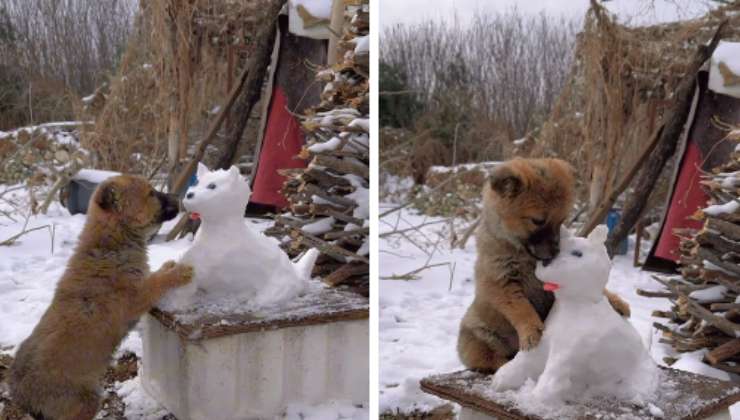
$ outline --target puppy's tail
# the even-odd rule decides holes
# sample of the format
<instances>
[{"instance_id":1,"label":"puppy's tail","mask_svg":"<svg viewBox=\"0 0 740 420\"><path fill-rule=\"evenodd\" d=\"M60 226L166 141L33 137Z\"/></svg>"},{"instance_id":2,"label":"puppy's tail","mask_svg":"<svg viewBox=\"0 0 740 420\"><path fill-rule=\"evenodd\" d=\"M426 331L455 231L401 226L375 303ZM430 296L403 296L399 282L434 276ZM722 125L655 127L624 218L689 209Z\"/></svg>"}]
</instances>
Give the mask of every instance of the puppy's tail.
<instances>
[{"instance_id":1,"label":"puppy's tail","mask_svg":"<svg viewBox=\"0 0 740 420\"><path fill-rule=\"evenodd\" d=\"M295 269L299 277L306 280L311 280L311 273L315 264L316 260L320 253L319 249L311 248L298 260L294 264Z\"/></svg>"}]
</instances>

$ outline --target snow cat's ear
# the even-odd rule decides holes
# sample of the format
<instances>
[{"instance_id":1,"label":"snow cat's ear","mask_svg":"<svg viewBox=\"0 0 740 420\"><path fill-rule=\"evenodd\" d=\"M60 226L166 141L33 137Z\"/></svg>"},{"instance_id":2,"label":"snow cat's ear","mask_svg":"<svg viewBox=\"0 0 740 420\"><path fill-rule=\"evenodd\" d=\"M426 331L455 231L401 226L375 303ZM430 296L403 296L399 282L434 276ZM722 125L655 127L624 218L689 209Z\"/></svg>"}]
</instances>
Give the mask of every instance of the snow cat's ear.
<instances>
[{"instance_id":1,"label":"snow cat's ear","mask_svg":"<svg viewBox=\"0 0 740 420\"><path fill-rule=\"evenodd\" d=\"M200 162L198 162L197 171L196 175L199 179L206 175L209 171L208 167L202 163Z\"/></svg>"},{"instance_id":2,"label":"snow cat's ear","mask_svg":"<svg viewBox=\"0 0 740 420\"><path fill-rule=\"evenodd\" d=\"M565 239L569 238L573 236L571 230L566 227L565 225L561 224L560 227L560 235L561 239Z\"/></svg>"},{"instance_id":3,"label":"snow cat's ear","mask_svg":"<svg viewBox=\"0 0 740 420\"><path fill-rule=\"evenodd\" d=\"M229 177L233 179L234 180L239 180L241 179L241 175L239 169L234 165L232 165L229 170L228 173Z\"/></svg>"},{"instance_id":4,"label":"snow cat's ear","mask_svg":"<svg viewBox=\"0 0 740 420\"><path fill-rule=\"evenodd\" d=\"M591 233L586 237L590 242L599 245L603 245L607 238L608 234L608 230L607 226L602 224L595 227Z\"/></svg>"}]
</instances>

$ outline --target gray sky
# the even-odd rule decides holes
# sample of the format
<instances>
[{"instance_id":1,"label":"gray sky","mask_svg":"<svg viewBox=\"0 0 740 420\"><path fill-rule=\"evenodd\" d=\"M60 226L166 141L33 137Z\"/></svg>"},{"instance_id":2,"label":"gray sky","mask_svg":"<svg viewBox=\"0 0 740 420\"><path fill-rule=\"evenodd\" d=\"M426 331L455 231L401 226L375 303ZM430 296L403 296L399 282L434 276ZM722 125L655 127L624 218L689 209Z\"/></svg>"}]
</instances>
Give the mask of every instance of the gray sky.
<instances>
[{"instance_id":1,"label":"gray sky","mask_svg":"<svg viewBox=\"0 0 740 420\"><path fill-rule=\"evenodd\" d=\"M461 21L466 22L476 11L493 12L515 6L522 12L536 14L543 10L553 14L562 14L576 16L583 16L588 8L589 0L541 0L535 1L505 0L379 0L381 28L398 23L411 23L428 18L438 18L451 19L456 12ZM615 12L621 21L632 24L639 24L671 21L701 16L708 8L709 0L611 0L604 4L612 11Z\"/></svg>"}]
</instances>

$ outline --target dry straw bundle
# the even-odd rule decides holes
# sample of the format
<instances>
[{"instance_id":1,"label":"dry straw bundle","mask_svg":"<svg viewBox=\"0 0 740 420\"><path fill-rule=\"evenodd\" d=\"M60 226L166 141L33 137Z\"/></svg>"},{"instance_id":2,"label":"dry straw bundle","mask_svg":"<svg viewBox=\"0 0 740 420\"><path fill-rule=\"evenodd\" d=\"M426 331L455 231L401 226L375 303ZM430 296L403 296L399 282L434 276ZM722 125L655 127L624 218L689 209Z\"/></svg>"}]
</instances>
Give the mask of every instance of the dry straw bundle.
<instances>
[{"instance_id":1,"label":"dry straw bundle","mask_svg":"<svg viewBox=\"0 0 740 420\"><path fill-rule=\"evenodd\" d=\"M87 118L93 117L97 123L83 133L82 144L94 153L94 165L100 168L136 172L152 175L163 167L168 167L170 173L175 172L187 154L190 140L205 131L208 117L217 112L217 106L236 81L237 72L251 52L260 17L266 2L261 0L231 1L211 0L167 1L143 1L134 33L125 52L117 75L112 78L109 91L103 94L106 103L94 111L88 112Z\"/></svg>"},{"instance_id":2,"label":"dry straw bundle","mask_svg":"<svg viewBox=\"0 0 740 420\"><path fill-rule=\"evenodd\" d=\"M573 162L583 179L590 179L590 183L579 185L580 196L588 197L592 210L604 197L609 195L617 182L634 164L647 146L673 102L673 94L689 67L697 47L707 42L722 20L729 20L723 39L740 41L740 4L721 7L698 19L646 27L630 27L619 24L610 13L595 1L586 17L583 33L578 36L575 61L571 77L554 107L549 120L544 124L532 154L558 156Z\"/></svg>"}]
</instances>

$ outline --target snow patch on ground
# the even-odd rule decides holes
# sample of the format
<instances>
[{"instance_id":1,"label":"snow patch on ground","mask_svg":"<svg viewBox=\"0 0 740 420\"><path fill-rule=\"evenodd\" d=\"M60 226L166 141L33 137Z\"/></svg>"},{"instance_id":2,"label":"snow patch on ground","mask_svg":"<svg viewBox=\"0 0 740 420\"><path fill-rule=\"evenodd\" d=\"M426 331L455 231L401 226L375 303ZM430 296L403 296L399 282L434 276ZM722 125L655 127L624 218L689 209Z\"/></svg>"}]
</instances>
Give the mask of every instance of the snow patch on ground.
<instances>
[{"instance_id":1,"label":"snow patch on ground","mask_svg":"<svg viewBox=\"0 0 740 420\"><path fill-rule=\"evenodd\" d=\"M347 401L330 401L325 403L317 405L291 404L287 408L285 416L285 420L341 420L345 419L352 420L363 420L369 418L369 412L367 406L357 406Z\"/></svg>"},{"instance_id":2,"label":"snow patch on ground","mask_svg":"<svg viewBox=\"0 0 740 420\"><path fill-rule=\"evenodd\" d=\"M132 420L159 419L168 414L168 411L160 405L145 392L140 381L140 375L127 381L116 384L116 392L122 399L125 405L125 412L126 418Z\"/></svg>"}]
</instances>

